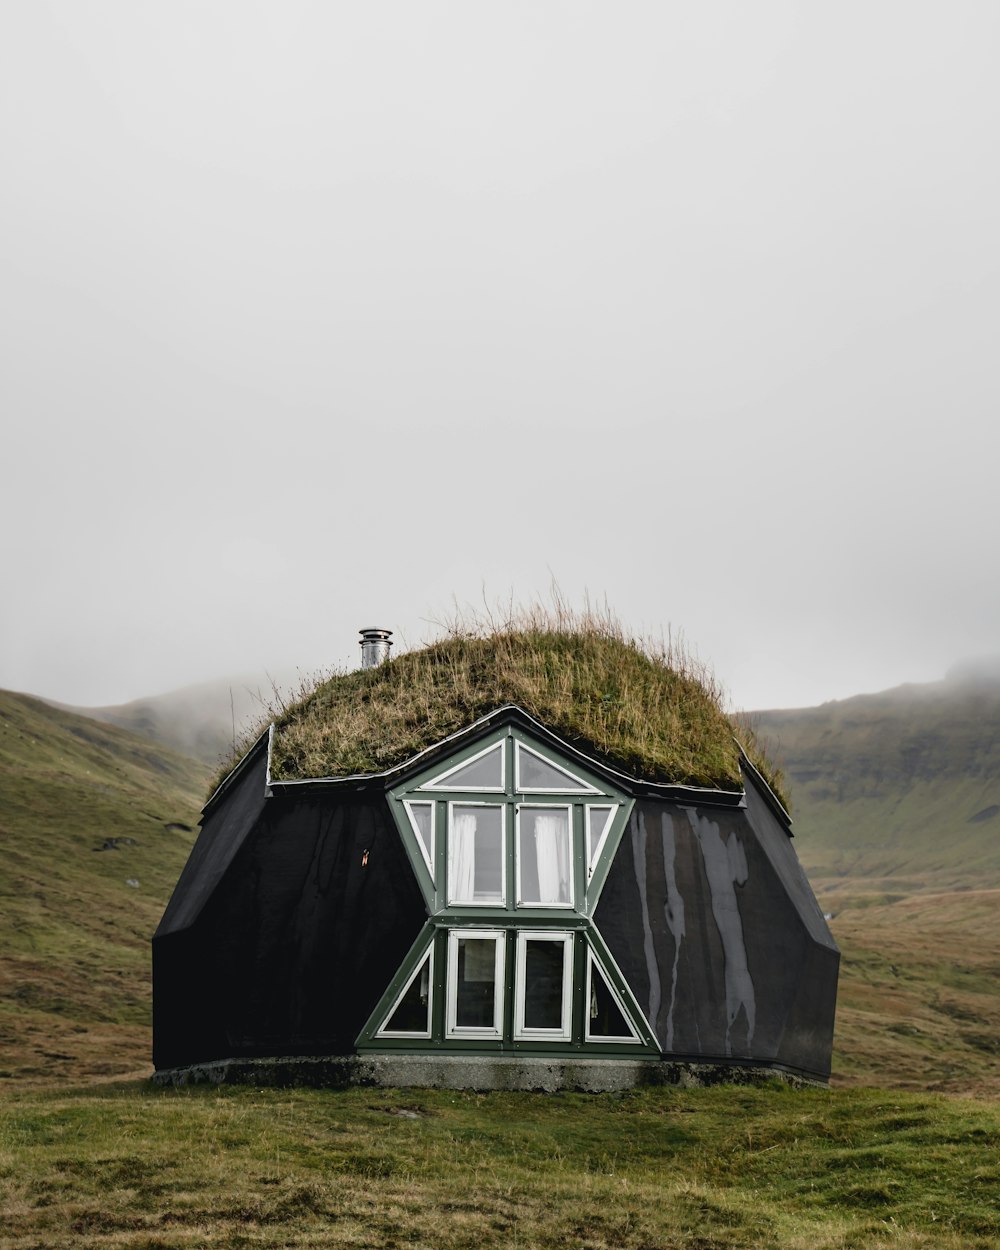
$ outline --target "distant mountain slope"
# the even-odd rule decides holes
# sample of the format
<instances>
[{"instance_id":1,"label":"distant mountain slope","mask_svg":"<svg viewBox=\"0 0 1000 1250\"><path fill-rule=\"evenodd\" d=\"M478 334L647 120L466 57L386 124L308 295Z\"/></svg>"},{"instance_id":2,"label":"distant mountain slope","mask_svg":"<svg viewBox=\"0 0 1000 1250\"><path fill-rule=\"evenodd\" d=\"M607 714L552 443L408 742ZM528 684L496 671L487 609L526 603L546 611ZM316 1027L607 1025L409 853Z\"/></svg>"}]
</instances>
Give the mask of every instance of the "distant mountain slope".
<instances>
[{"instance_id":1,"label":"distant mountain slope","mask_svg":"<svg viewBox=\"0 0 1000 1250\"><path fill-rule=\"evenodd\" d=\"M147 1066L149 1041L149 941L195 836L208 771L205 766L117 728L95 722L25 695L0 692L0 1076L46 1079L117 1072Z\"/></svg>"},{"instance_id":2,"label":"distant mountain slope","mask_svg":"<svg viewBox=\"0 0 1000 1250\"><path fill-rule=\"evenodd\" d=\"M198 684L162 694L145 697L117 706L86 708L52 702L52 706L128 730L172 750L202 761L215 768L239 738L244 725L260 716L273 697L273 686L269 682L261 683L249 678L233 678ZM285 675L281 679L284 684L297 685L297 681Z\"/></svg>"},{"instance_id":3,"label":"distant mountain slope","mask_svg":"<svg viewBox=\"0 0 1000 1250\"><path fill-rule=\"evenodd\" d=\"M1000 682L951 680L925 685L912 685L807 709L756 713L756 727L790 777L798 850L816 884L830 890L859 877L904 892L925 888L1000 887Z\"/></svg>"}]
</instances>

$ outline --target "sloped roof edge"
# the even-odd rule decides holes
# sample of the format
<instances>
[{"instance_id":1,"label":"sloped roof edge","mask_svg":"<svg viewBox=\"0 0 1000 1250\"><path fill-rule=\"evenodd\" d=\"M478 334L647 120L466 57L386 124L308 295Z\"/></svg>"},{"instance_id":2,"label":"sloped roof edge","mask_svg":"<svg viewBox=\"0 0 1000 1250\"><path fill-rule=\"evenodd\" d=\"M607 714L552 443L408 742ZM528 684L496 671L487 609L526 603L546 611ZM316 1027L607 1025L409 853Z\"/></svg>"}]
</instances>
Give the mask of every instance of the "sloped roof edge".
<instances>
[{"instance_id":1,"label":"sloped roof edge","mask_svg":"<svg viewBox=\"0 0 1000 1250\"><path fill-rule=\"evenodd\" d=\"M268 765L265 788L268 796L304 788L322 788L403 779L408 773L418 771L437 756L445 754L454 744L473 739L505 721L520 722L538 736L603 775L627 786L630 792L666 796L682 801L709 803L722 806L741 806L744 801L743 791L652 781L632 776L583 751L515 704L505 704L410 756L400 763L382 771L333 777L305 778L279 781L272 779L270 769L274 725L268 738ZM770 787L760 778L765 790L771 794Z\"/></svg>"},{"instance_id":2,"label":"sloped roof edge","mask_svg":"<svg viewBox=\"0 0 1000 1250\"><path fill-rule=\"evenodd\" d=\"M271 750L274 728L273 721L261 733L236 764L223 778L204 803L201 814L204 817L250 764L259 752L262 744L266 738L267 746L267 777L269 781Z\"/></svg>"},{"instance_id":3,"label":"sloped roof edge","mask_svg":"<svg viewBox=\"0 0 1000 1250\"><path fill-rule=\"evenodd\" d=\"M793 836L791 832L791 827L793 823L792 817L770 784L753 762L741 743L736 739L739 748L741 766L744 772L749 775L761 795L772 811L785 826L789 836Z\"/></svg>"}]
</instances>

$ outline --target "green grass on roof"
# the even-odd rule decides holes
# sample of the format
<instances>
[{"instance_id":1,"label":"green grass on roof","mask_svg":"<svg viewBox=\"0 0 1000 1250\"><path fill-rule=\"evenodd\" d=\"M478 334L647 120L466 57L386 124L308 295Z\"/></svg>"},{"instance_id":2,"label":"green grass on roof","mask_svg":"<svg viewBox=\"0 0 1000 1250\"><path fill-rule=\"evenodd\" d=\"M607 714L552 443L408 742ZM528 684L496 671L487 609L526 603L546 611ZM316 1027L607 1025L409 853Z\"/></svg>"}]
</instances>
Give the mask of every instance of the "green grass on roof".
<instances>
[{"instance_id":1,"label":"green grass on roof","mask_svg":"<svg viewBox=\"0 0 1000 1250\"><path fill-rule=\"evenodd\" d=\"M561 609L558 614L535 612L492 628L464 622L445 639L400 655L377 668L333 675L277 714L271 777L286 780L382 772L503 705L514 703L579 747L636 778L730 789L742 787L736 736L781 797L781 774L767 761L747 725L735 723L725 712L721 692L710 676L678 647L629 638L610 615L572 614Z\"/></svg>"}]
</instances>

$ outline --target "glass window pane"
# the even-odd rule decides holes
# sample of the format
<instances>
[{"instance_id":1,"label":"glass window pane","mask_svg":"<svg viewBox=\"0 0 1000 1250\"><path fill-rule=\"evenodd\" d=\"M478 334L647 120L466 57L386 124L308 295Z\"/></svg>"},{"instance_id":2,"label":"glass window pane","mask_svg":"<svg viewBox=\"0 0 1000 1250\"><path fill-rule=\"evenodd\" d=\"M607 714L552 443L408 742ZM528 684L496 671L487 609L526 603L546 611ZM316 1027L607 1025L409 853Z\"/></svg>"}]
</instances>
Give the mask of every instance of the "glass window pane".
<instances>
[{"instance_id":1,"label":"glass window pane","mask_svg":"<svg viewBox=\"0 0 1000 1250\"><path fill-rule=\"evenodd\" d=\"M591 965L591 993L589 1011L588 1035L593 1038L623 1039L636 1040L634 1032L624 1015L598 967L592 960Z\"/></svg>"},{"instance_id":2,"label":"glass window pane","mask_svg":"<svg viewBox=\"0 0 1000 1250\"><path fill-rule=\"evenodd\" d=\"M570 905L572 901L572 863L569 809L556 807L531 807L523 806L519 808L518 847L520 882L520 901L529 904Z\"/></svg>"},{"instance_id":3,"label":"glass window pane","mask_svg":"<svg viewBox=\"0 0 1000 1250\"><path fill-rule=\"evenodd\" d=\"M457 971L455 1017L455 1028L494 1028L496 1016L496 938L467 937L459 936L457 940Z\"/></svg>"},{"instance_id":4,"label":"glass window pane","mask_svg":"<svg viewBox=\"0 0 1000 1250\"><path fill-rule=\"evenodd\" d=\"M589 872L593 871L603 836L611 820L614 811L612 807L595 806L587 808L588 860Z\"/></svg>"},{"instance_id":5,"label":"glass window pane","mask_svg":"<svg viewBox=\"0 0 1000 1250\"><path fill-rule=\"evenodd\" d=\"M410 983L382 1031L390 1033L406 1033L429 1034L430 1030L430 951Z\"/></svg>"},{"instance_id":6,"label":"glass window pane","mask_svg":"<svg viewBox=\"0 0 1000 1250\"><path fill-rule=\"evenodd\" d=\"M524 988L524 1028L529 1029L545 1029L562 1030L563 1020L564 943L561 941L530 939L525 943Z\"/></svg>"},{"instance_id":7,"label":"glass window pane","mask_svg":"<svg viewBox=\"0 0 1000 1250\"><path fill-rule=\"evenodd\" d=\"M433 862L432 833L433 809L433 803L420 803L412 802L407 804L413 825L422 844L426 859L430 866Z\"/></svg>"},{"instance_id":8,"label":"glass window pane","mask_svg":"<svg viewBox=\"0 0 1000 1250\"><path fill-rule=\"evenodd\" d=\"M518 785L521 790L546 790L592 792L592 788L586 783L576 778L560 767L518 744Z\"/></svg>"},{"instance_id":9,"label":"glass window pane","mask_svg":"<svg viewBox=\"0 0 1000 1250\"><path fill-rule=\"evenodd\" d=\"M492 789L501 790L505 788L503 760L503 745L499 742L496 746L478 758L438 776L427 785L432 788L453 790L476 789Z\"/></svg>"},{"instance_id":10,"label":"glass window pane","mask_svg":"<svg viewBox=\"0 0 1000 1250\"><path fill-rule=\"evenodd\" d=\"M503 847L503 806L479 806L455 804L452 808L449 832L449 902L502 903L504 898Z\"/></svg>"}]
</instances>

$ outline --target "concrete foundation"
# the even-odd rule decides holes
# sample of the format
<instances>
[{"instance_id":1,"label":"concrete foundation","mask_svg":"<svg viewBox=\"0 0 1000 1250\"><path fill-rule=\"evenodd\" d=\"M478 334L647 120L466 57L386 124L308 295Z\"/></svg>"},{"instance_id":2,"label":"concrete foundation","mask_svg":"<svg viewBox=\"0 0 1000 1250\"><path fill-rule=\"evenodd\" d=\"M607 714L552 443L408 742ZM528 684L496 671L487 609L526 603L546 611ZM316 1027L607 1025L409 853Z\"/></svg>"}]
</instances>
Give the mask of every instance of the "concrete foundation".
<instances>
[{"instance_id":1,"label":"concrete foundation","mask_svg":"<svg viewBox=\"0 0 1000 1250\"><path fill-rule=\"evenodd\" d=\"M354 1056L227 1059L157 1071L151 1079L159 1085L236 1084L259 1086L344 1088L358 1086L493 1090L613 1092L644 1086L693 1087L727 1083L760 1084L776 1078L794 1086L823 1084L780 1068L739 1064L707 1064L649 1060L601 1060L518 1057L373 1054Z\"/></svg>"}]
</instances>

